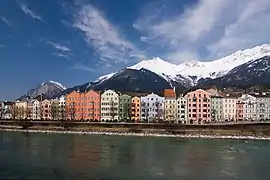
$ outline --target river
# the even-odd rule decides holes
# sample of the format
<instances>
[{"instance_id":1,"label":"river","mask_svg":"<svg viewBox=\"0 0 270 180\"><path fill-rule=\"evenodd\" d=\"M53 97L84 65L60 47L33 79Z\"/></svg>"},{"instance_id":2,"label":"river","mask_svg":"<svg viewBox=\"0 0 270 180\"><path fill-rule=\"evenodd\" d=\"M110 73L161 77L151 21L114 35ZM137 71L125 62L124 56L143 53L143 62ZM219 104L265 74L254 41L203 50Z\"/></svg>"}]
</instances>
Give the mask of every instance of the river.
<instances>
[{"instance_id":1,"label":"river","mask_svg":"<svg viewBox=\"0 0 270 180\"><path fill-rule=\"evenodd\" d=\"M10 179L17 180L30 179L47 180L74 179L78 180L82 179L101 180L120 180L124 179L129 180L149 180L154 179L175 180L223 180L227 179L246 180L270 180L270 141L219 140L203 140L197 139L193 140L176 138L148 137L137 137L109 136L53 134L15 132L0 132L0 178L5 180Z\"/></svg>"}]
</instances>

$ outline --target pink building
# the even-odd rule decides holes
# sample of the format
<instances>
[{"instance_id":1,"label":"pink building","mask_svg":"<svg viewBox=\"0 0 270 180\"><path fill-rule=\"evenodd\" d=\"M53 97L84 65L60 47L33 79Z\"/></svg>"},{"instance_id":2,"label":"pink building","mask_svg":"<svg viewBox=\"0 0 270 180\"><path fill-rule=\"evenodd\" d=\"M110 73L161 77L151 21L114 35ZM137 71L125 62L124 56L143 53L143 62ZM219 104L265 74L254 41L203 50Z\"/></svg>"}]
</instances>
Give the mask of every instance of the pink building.
<instances>
[{"instance_id":1,"label":"pink building","mask_svg":"<svg viewBox=\"0 0 270 180\"><path fill-rule=\"evenodd\" d=\"M211 121L211 115L210 100L211 94L201 89L197 89L197 90L190 92L185 95L185 97L188 101L188 116L190 124L202 124L207 123Z\"/></svg>"},{"instance_id":2,"label":"pink building","mask_svg":"<svg viewBox=\"0 0 270 180\"><path fill-rule=\"evenodd\" d=\"M239 99L238 97L236 104L236 121L242 121L244 118L244 104L245 104L240 97Z\"/></svg>"}]
</instances>

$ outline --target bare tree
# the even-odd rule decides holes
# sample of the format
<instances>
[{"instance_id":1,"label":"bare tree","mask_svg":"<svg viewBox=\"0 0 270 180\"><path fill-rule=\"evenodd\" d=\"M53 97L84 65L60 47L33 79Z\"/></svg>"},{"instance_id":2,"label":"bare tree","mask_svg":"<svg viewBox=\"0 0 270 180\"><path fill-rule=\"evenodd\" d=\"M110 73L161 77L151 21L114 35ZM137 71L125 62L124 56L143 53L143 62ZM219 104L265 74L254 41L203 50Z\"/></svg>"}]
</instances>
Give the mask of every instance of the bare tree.
<instances>
[{"instance_id":1,"label":"bare tree","mask_svg":"<svg viewBox=\"0 0 270 180\"><path fill-rule=\"evenodd\" d=\"M32 107L27 107L26 110L26 116L25 114L26 118L27 119L33 119L32 115L33 111L32 113Z\"/></svg>"},{"instance_id":2,"label":"bare tree","mask_svg":"<svg viewBox=\"0 0 270 180\"><path fill-rule=\"evenodd\" d=\"M71 121L72 120L76 119L75 118L75 102L72 102L72 103L69 108L68 111Z\"/></svg>"},{"instance_id":3,"label":"bare tree","mask_svg":"<svg viewBox=\"0 0 270 180\"><path fill-rule=\"evenodd\" d=\"M40 107L39 112L40 116L40 120L43 120L43 116L44 112L43 113L44 109L42 102L40 102Z\"/></svg>"},{"instance_id":4,"label":"bare tree","mask_svg":"<svg viewBox=\"0 0 270 180\"><path fill-rule=\"evenodd\" d=\"M11 111L11 117L12 119L16 119L17 117L17 115L18 111L16 106L14 106L16 105L12 106Z\"/></svg>"},{"instance_id":5,"label":"bare tree","mask_svg":"<svg viewBox=\"0 0 270 180\"><path fill-rule=\"evenodd\" d=\"M123 113L122 111L123 115L122 113L123 116L122 116L124 120L126 120L127 122L128 118L129 108L129 104L126 102L124 102L123 107Z\"/></svg>"},{"instance_id":6,"label":"bare tree","mask_svg":"<svg viewBox=\"0 0 270 180\"><path fill-rule=\"evenodd\" d=\"M131 121L132 117L132 103L129 103L128 105L128 109L127 116L129 121Z\"/></svg>"},{"instance_id":7,"label":"bare tree","mask_svg":"<svg viewBox=\"0 0 270 180\"><path fill-rule=\"evenodd\" d=\"M142 105L142 110L144 113L145 120L144 121L146 120L149 124L149 108L144 101L143 103L142 101L141 107Z\"/></svg>"},{"instance_id":8,"label":"bare tree","mask_svg":"<svg viewBox=\"0 0 270 180\"><path fill-rule=\"evenodd\" d=\"M0 105L1 105L0 108L0 118L1 120L4 116L5 114L4 110L5 112L4 105L2 102Z\"/></svg>"},{"instance_id":9,"label":"bare tree","mask_svg":"<svg viewBox=\"0 0 270 180\"><path fill-rule=\"evenodd\" d=\"M22 107L17 107L17 115L18 119L22 120L20 119L25 119L26 115L25 117L26 113L26 108Z\"/></svg>"},{"instance_id":10,"label":"bare tree","mask_svg":"<svg viewBox=\"0 0 270 180\"><path fill-rule=\"evenodd\" d=\"M51 106L51 111L52 119L54 120L58 120L59 118L59 107L58 103L54 102L53 102Z\"/></svg>"},{"instance_id":11,"label":"bare tree","mask_svg":"<svg viewBox=\"0 0 270 180\"><path fill-rule=\"evenodd\" d=\"M65 106L64 105L60 105L59 108L60 113L59 111L60 118L61 120L65 120Z\"/></svg>"},{"instance_id":12,"label":"bare tree","mask_svg":"<svg viewBox=\"0 0 270 180\"><path fill-rule=\"evenodd\" d=\"M115 117L116 115L115 105L114 107L115 104L113 100L110 102L110 115L112 119L111 119L113 122Z\"/></svg>"},{"instance_id":13,"label":"bare tree","mask_svg":"<svg viewBox=\"0 0 270 180\"><path fill-rule=\"evenodd\" d=\"M92 101L89 103L91 104L91 108L89 114L90 112L90 120L95 120L94 114L95 108L95 103L96 102Z\"/></svg>"},{"instance_id":14,"label":"bare tree","mask_svg":"<svg viewBox=\"0 0 270 180\"><path fill-rule=\"evenodd\" d=\"M164 113L161 105L160 102L157 102L155 103L156 107L156 117L158 121L163 120L161 119L163 115L163 113Z\"/></svg>"}]
</instances>

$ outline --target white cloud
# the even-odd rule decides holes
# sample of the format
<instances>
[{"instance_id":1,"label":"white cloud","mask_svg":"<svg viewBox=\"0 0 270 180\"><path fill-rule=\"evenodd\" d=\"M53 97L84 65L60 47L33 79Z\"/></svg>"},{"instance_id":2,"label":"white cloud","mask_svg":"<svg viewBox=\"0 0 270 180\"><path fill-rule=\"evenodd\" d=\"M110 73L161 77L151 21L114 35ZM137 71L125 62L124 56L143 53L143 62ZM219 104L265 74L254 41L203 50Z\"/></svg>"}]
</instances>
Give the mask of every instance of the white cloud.
<instances>
[{"instance_id":1,"label":"white cloud","mask_svg":"<svg viewBox=\"0 0 270 180\"><path fill-rule=\"evenodd\" d=\"M103 13L93 6L91 5L82 5L79 10L79 11L75 13L74 18L74 22L73 27L74 27L84 33L85 39L89 45L93 47L101 62L110 64L127 63L132 59L135 60L145 58L144 53L138 50L135 45L126 39L115 26L108 21Z\"/></svg>"},{"instance_id":2,"label":"white cloud","mask_svg":"<svg viewBox=\"0 0 270 180\"><path fill-rule=\"evenodd\" d=\"M52 45L55 49L65 52L69 52L72 50L66 46L62 45L59 44L51 41L47 41L48 44Z\"/></svg>"},{"instance_id":3,"label":"white cloud","mask_svg":"<svg viewBox=\"0 0 270 180\"><path fill-rule=\"evenodd\" d=\"M270 25L269 21L270 17L270 0L249 0L244 7L240 7L238 11L238 16L237 20L233 23L226 26L224 35L216 42L208 47L213 55L223 56L234 51L238 49L242 49L244 48L251 47L265 43L269 43Z\"/></svg>"},{"instance_id":4,"label":"white cloud","mask_svg":"<svg viewBox=\"0 0 270 180\"><path fill-rule=\"evenodd\" d=\"M41 16L38 15L26 6L26 5L19 2L18 3L22 11L27 15L35 19L39 20L43 20Z\"/></svg>"},{"instance_id":5,"label":"white cloud","mask_svg":"<svg viewBox=\"0 0 270 180\"><path fill-rule=\"evenodd\" d=\"M168 15L162 11L159 13L149 14L145 14L137 19L133 26L136 29L142 32L141 41L148 43L151 45L159 45L165 48L166 52L165 53L168 59L179 58L173 61L183 62L185 57L189 59L198 57L199 59L208 58L215 58L226 55L240 49L247 48L265 43L270 41L269 31L270 25L268 22L270 18L270 0L200 0L197 4L187 7L182 11L179 10L178 14L174 14L174 16Z\"/></svg>"},{"instance_id":6,"label":"white cloud","mask_svg":"<svg viewBox=\"0 0 270 180\"><path fill-rule=\"evenodd\" d=\"M69 69L74 70L81 70L90 72L94 72L101 71L99 69L87 66L79 62L76 63Z\"/></svg>"},{"instance_id":7,"label":"white cloud","mask_svg":"<svg viewBox=\"0 0 270 180\"><path fill-rule=\"evenodd\" d=\"M4 17L2 16L0 16L0 18L6 25L11 26L12 26L11 22Z\"/></svg>"},{"instance_id":8,"label":"white cloud","mask_svg":"<svg viewBox=\"0 0 270 180\"><path fill-rule=\"evenodd\" d=\"M53 55L64 58L65 59L69 59L69 55L61 53L53 53Z\"/></svg>"}]
</instances>

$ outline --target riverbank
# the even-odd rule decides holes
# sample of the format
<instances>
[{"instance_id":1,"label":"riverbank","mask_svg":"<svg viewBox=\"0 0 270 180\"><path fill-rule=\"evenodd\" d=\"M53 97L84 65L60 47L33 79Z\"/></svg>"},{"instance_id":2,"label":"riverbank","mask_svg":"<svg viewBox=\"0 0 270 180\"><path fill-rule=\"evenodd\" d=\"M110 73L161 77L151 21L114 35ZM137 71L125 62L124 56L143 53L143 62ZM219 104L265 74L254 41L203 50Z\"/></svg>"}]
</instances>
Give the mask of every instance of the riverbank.
<instances>
[{"instance_id":1,"label":"riverbank","mask_svg":"<svg viewBox=\"0 0 270 180\"><path fill-rule=\"evenodd\" d=\"M70 134L91 135L96 135L117 136L130 136L151 137L159 137L182 138L195 139L199 138L204 139L228 139L249 140L270 140L270 136L247 135L222 135L222 132L221 134L217 131L214 133L205 132L201 132L181 134L158 133L144 132L140 133L130 132L100 131L87 131L73 130L55 129L49 130L51 129L31 129L23 130L25 129L20 129L20 127L6 127L0 126L0 131L5 132L21 132L36 133L40 133L61 134Z\"/></svg>"}]
</instances>

